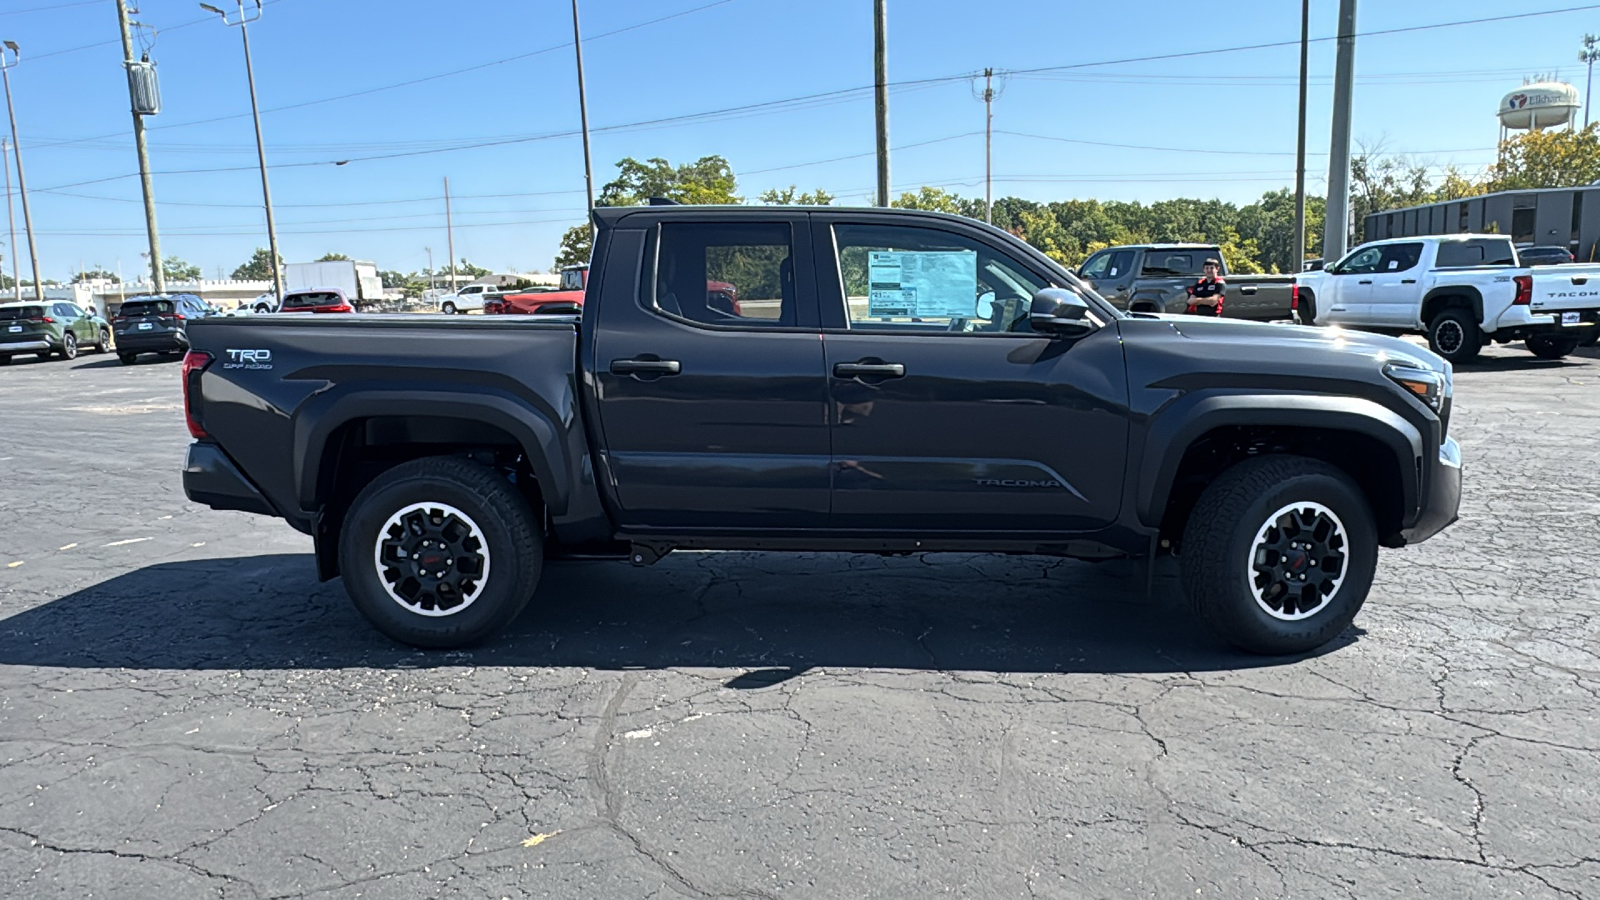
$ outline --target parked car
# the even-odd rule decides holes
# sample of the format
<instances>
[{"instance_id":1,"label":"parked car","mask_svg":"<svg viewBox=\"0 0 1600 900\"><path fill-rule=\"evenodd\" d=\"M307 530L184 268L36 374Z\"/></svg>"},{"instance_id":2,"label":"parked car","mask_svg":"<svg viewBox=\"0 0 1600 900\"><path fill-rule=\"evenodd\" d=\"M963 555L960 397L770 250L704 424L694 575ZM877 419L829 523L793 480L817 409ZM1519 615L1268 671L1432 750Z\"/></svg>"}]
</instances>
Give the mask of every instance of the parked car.
<instances>
[{"instance_id":1,"label":"parked car","mask_svg":"<svg viewBox=\"0 0 1600 900\"><path fill-rule=\"evenodd\" d=\"M190 346L188 328L191 323L213 315L210 306L195 294L138 295L124 301L111 319L119 360L125 365L134 363L140 354L176 355L185 352Z\"/></svg>"},{"instance_id":2,"label":"parked car","mask_svg":"<svg viewBox=\"0 0 1600 900\"><path fill-rule=\"evenodd\" d=\"M447 314L463 314L476 310L483 311L486 299L499 296L502 292L496 286L487 284L468 284L451 293L443 295L440 299L440 312Z\"/></svg>"},{"instance_id":3,"label":"parked car","mask_svg":"<svg viewBox=\"0 0 1600 900\"><path fill-rule=\"evenodd\" d=\"M354 313L354 308L342 290L337 288L321 288L311 290L293 291L286 293L280 312L285 313Z\"/></svg>"},{"instance_id":4,"label":"parked car","mask_svg":"<svg viewBox=\"0 0 1600 900\"><path fill-rule=\"evenodd\" d=\"M1261 320L1291 319L1293 304L1293 275L1240 275L1228 272L1222 252L1215 244L1154 244L1111 247L1094 253L1077 271L1079 277L1088 280L1096 291L1119 308L1134 312L1183 313L1188 303L1187 289L1201 277L1205 259L1218 259L1228 286L1222 317Z\"/></svg>"},{"instance_id":5,"label":"parked car","mask_svg":"<svg viewBox=\"0 0 1600 900\"><path fill-rule=\"evenodd\" d=\"M1098 559L1178 553L1189 600L1225 639L1250 651L1278 654L1312 650L1343 632L1367 597L1380 547L1424 541L1456 520L1461 487L1460 450L1449 434L1452 368L1435 354L1395 338L1213 319L1126 316L1020 238L967 218L913 210L658 206L598 208L592 287L579 322L563 317L483 317L448 325L402 316L216 318L196 325L183 379L191 443L182 479L191 501L281 517L312 537L320 577L342 576L354 603L385 635L420 646L454 647L480 640L515 619L532 596L547 548L569 556L615 556L645 566L676 549L1045 554ZM738 285L739 314L715 309L708 281Z\"/></svg>"},{"instance_id":6,"label":"parked car","mask_svg":"<svg viewBox=\"0 0 1600 900\"><path fill-rule=\"evenodd\" d=\"M259 295L252 300L240 305L239 309L247 309L256 314L268 314L278 311L278 298L275 292L268 291Z\"/></svg>"},{"instance_id":7,"label":"parked car","mask_svg":"<svg viewBox=\"0 0 1600 900\"><path fill-rule=\"evenodd\" d=\"M1300 317L1307 323L1348 326L1391 333L1425 333L1434 352L1455 363L1471 361L1490 342L1524 341L1528 349L1541 358L1556 359L1567 355L1600 330L1600 265L1587 264L1531 269L1519 265L1518 255L1507 235L1461 235L1394 238L1361 245L1323 272L1303 273L1297 278Z\"/></svg>"},{"instance_id":8,"label":"parked car","mask_svg":"<svg viewBox=\"0 0 1600 900\"><path fill-rule=\"evenodd\" d=\"M505 293L485 299L482 307L485 314L573 314L581 312L587 280L588 265L563 267L559 286L553 289Z\"/></svg>"},{"instance_id":9,"label":"parked car","mask_svg":"<svg viewBox=\"0 0 1600 900\"><path fill-rule=\"evenodd\" d=\"M1524 248L1517 248L1517 256L1520 263L1527 267L1565 264L1575 262L1575 257L1567 248L1559 246L1532 246Z\"/></svg>"},{"instance_id":10,"label":"parked car","mask_svg":"<svg viewBox=\"0 0 1600 900\"><path fill-rule=\"evenodd\" d=\"M0 303L0 365L9 364L13 355L32 351L41 359L48 359L53 353L68 360L76 358L81 347L91 346L98 352L105 352L112 342L112 329L107 321L69 302L49 301L45 303Z\"/></svg>"}]
</instances>

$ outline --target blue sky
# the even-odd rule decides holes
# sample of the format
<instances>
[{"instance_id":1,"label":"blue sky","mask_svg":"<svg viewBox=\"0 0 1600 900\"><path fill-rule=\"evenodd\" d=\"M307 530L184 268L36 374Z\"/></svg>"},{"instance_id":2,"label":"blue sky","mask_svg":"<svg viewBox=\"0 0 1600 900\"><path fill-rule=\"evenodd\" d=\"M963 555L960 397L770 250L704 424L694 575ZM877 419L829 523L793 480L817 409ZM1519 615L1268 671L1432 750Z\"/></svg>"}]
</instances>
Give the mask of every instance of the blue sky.
<instances>
[{"instance_id":1,"label":"blue sky","mask_svg":"<svg viewBox=\"0 0 1600 900\"><path fill-rule=\"evenodd\" d=\"M336 251L409 272L446 259L441 180L450 177L457 254L494 269L548 269L562 230L583 220L583 175L567 0L420 2L413 0L270 0L250 39L263 115L281 248L290 262ZM891 93L892 180L896 192L930 184L982 196L983 110L965 73L1081 66L1005 77L995 109L995 193L1041 200L1089 198L1151 201L1184 195L1247 202L1269 189L1292 185L1298 49L1290 46L1106 65L1092 63L1299 39L1299 2L1239 0L1225 4L889 0L890 80L905 83ZM871 0L660 0L652 3L581 0L596 189L624 156L688 161L710 153L727 157L749 199L770 187L826 188L846 203L868 203L873 181ZM22 63L11 72L43 273L63 279L83 265L134 272L146 247L137 178L130 124L113 0L0 0L0 37L22 44ZM266 240L239 37L188 0L139 0L139 20L152 24L165 108L148 122L164 250L201 265L208 279L230 271ZM1359 140L1433 164L1478 170L1493 158L1497 100L1529 74L1554 71L1584 88L1577 52L1583 31L1600 32L1600 7L1575 12L1367 37L1358 40L1354 132ZM1361 33L1579 6L1576 0L1365 3L1357 15ZM1308 171L1313 191L1325 185L1334 49L1327 41L1312 45ZM1334 34L1338 0L1312 0L1312 38ZM792 104L672 122L660 120L836 91L840 93ZM419 79L417 83L326 102L317 101Z\"/></svg>"}]
</instances>

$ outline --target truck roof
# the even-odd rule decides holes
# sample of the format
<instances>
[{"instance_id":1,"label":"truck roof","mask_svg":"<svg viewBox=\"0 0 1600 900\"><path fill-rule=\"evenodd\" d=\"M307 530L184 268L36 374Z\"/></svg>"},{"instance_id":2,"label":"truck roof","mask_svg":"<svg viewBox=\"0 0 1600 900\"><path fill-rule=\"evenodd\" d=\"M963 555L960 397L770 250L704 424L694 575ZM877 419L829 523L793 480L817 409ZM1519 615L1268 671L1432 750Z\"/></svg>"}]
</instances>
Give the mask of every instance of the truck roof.
<instances>
[{"instance_id":1,"label":"truck roof","mask_svg":"<svg viewBox=\"0 0 1600 900\"><path fill-rule=\"evenodd\" d=\"M610 207L597 207L593 212L595 220L603 227L613 227L622 219L631 215L646 215L652 218L665 217L697 218L710 216L725 217L729 215L760 217L789 215L798 212L808 212L842 214L869 213L875 216L887 216L954 221L983 228L995 228L979 220L954 214L925 210L889 207L811 206L797 205L752 205L748 206L665 204Z\"/></svg>"},{"instance_id":2,"label":"truck roof","mask_svg":"<svg viewBox=\"0 0 1600 900\"><path fill-rule=\"evenodd\" d=\"M1443 242L1455 242L1473 240L1489 239L1510 240L1510 236L1503 234L1479 233L1458 233L1442 235L1417 235L1406 237L1397 237L1366 241L1356 246L1384 245L1432 240Z\"/></svg>"}]
</instances>

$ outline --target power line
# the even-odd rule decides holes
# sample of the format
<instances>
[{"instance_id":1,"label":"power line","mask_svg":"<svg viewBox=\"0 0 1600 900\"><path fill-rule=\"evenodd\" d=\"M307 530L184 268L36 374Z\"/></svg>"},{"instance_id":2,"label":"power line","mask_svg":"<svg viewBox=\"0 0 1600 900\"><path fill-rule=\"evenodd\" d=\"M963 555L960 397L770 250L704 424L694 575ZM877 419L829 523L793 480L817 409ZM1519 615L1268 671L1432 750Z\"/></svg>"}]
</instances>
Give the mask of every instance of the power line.
<instances>
[{"instance_id":1,"label":"power line","mask_svg":"<svg viewBox=\"0 0 1600 900\"><path fill-rule=\"evenodd\" d=\"M73 2L15 10L0 11L0 15L16 15L20 14L55 10L99 4L102 0L78 0L78 2Z\"/></svg>"},{"instance_id":2,"label":"power line","mask_svg":"<svg viewBox=\"0 0 1600 900\"><path fill-rule=\"evenodd\" d=\"M1172 147L1095 141L1002 130L996 130L996 134L1066 143L1116 148L1185 153L1255 156L1294 156L1294 151L1262 151ZM1407 151L1411 155L1421 155L1468 152L1485 152L1495 150L1494 146L1437 150L1425 150ZM1313 153L1312 155L1328 155L1325 153Z\"/></svg>"}]
</instances>

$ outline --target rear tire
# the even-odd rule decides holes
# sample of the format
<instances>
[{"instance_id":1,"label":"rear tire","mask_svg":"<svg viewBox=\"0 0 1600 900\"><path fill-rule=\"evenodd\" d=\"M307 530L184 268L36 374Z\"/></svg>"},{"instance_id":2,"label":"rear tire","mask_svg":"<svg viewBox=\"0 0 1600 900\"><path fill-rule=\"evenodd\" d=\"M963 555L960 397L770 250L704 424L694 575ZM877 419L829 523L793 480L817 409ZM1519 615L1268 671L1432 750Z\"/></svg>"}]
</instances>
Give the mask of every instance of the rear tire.
<instances>
[{"instance_id":1,"label":"rear tire","mask_svg":"<svg viewBox=\"0 0 1600 900\"><path fill-rule=\"evenodd\" d=\"M1316 326L1316 315L1315 296L1311 292L1302 290L1299 296L1298 307L1295 311L1295 319L1298 324L1308 326Z\"/></svg>"},{"instance_id":2,"label":"rear tire","mask_svg":"<svg viewBox=\"0 0 1600 900\"><path fill-rule=\"evenodd\" d=\"M78 348L76 336L70 331L64 331L62 339L62 347L59 352L62 359L67 360L73 360L77 358L78 354Z\"/></svg>"},{"instance_id":3,"label":"rear tire","mask_svg":"<svg viewBox=\"0 0 1600 900\"><path fill-rule=\"evenodd\" d=\"M120 362L124 365L131 365L135 363L137 358L137 354L131 353L119 353L118 356Z\"/></svg>"},{"instance_id":4,"label":"rear tire","mask_svg":"<svg viewBox=\"0 0 1600 900\"><path fill-rule=\"evenodd\" d=\"M1298 456L1277 455L1254 458L1225 470L1206 489L1191 512L1184 531L1181 562L1184 590L1196 612L1227 642L1249 652L1266 655L1298 654L1320 647L1346 630L1362 606L1373 582L1377 557L1377 529L1367 501L1346 473L1326 463Z\"/></svg>"},{"instance_id":5,"label":"rear tire","mask_svg":"<svg viewBox=\"0 0 1600 900\"><path fill-rule=\"evenodd\" d=\"M1586 337L1581 339L1579 343L1579 347L1591 347L1600 342L1600 326L1598 326Z\"/></svg>"},{"instance_id":6,"label":"rear tire","mask_svg":"<svg viewBox=\"0 0 1600 900\"><path fill-rule=\"evenodd\" d=\"M431 457L404 463L381 474L358 494L345 519L339 539L340 565L346 588L356 608L380 631L396 641L424 648L456 648L476 643L509 624L526 606L538 582L543 562L543 542L539 516L509 481L486 466L459 457Z\"/></svg>"},{"instance_id":7,"label":"rear tire","mask_svg":"<svg viewBox=\"0 0 1600 900\"><path fill-rule=\"evenodd\" d=\"M1429 324L1428 337L1430 350L1454 364L1470 362L1478 356L1482 347L1482 333L1470 310L1456 307L1446 309L1437 314Z\"/></svg>"},{"instance_id":8,"label":"rear tire","mask_svg":"<svg viewBox=\"0 0 1600 900\"><path fill-rule=\"evenodd\" d=\"M1538 358L1549 360L1558 360L1567 356L1577 349L1580 344L1580 339L1574 338L1530 337L1525 342L1527 349Z\"/></svg>"},{"instance_id":9,"label":"rear tire","mask_svg":"<svg viewBox=\"0 0 1600 900\"><path fill-rule=\"evenodd\" d=\"M12 357L9 355L0 355L0 366L10 365Z\"/></svg>"}]
</instances>

